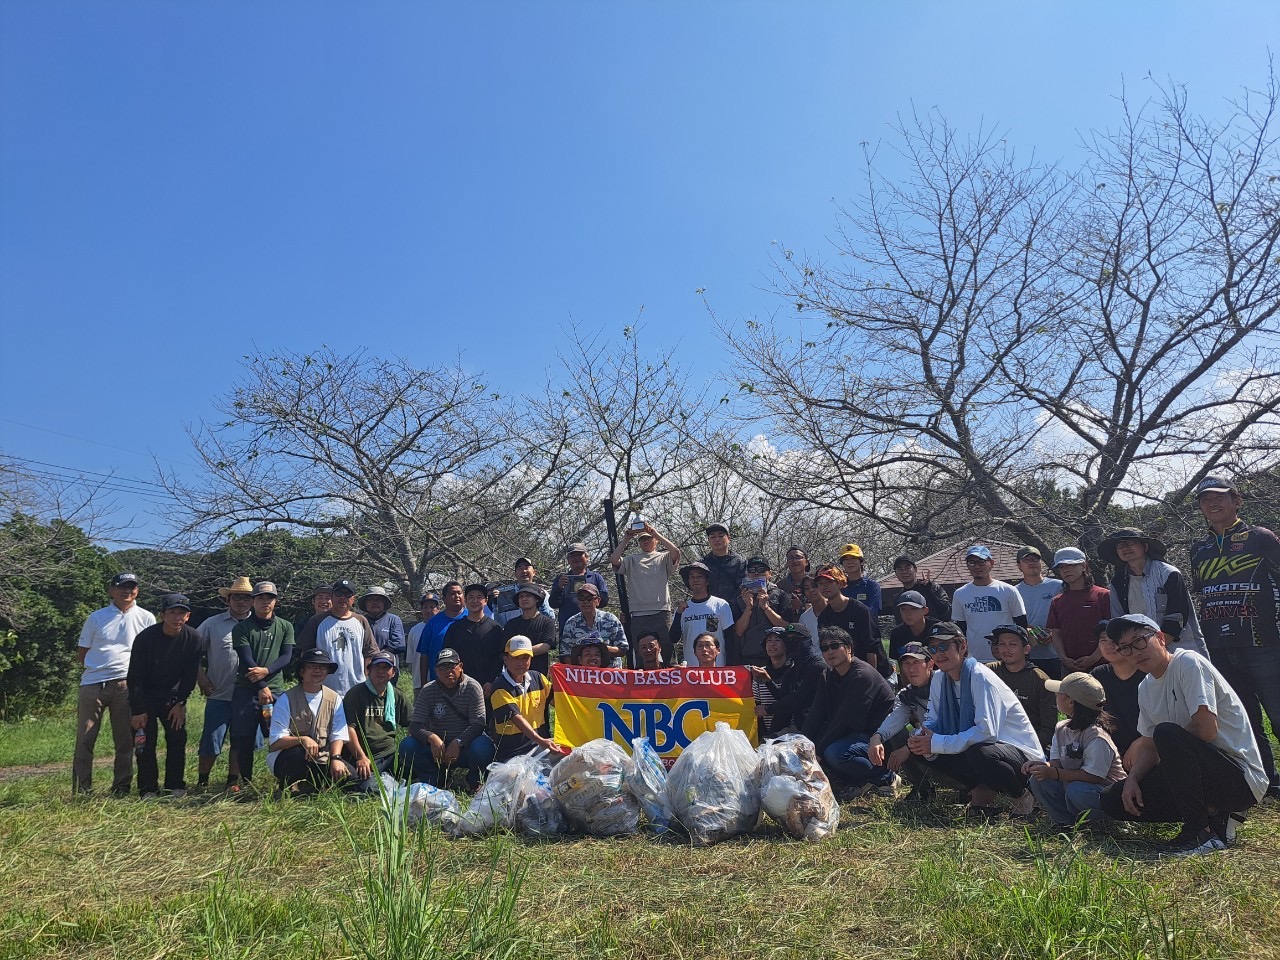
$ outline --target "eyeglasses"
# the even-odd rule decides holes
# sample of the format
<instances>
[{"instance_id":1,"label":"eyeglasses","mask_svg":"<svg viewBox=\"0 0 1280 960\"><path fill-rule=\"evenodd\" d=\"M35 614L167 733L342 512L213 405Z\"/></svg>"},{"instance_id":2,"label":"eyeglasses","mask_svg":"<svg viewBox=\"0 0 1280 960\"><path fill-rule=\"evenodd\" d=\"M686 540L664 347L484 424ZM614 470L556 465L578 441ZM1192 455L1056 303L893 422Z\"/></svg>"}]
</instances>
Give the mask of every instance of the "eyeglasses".
<instances>
[{"instance_id":1,"label":"eyeglasses","mask_svg":"<svg viewBox=\"0 0 1280 960\"><path fill-rule=\"evenodd\" d=\"M249 593L234 593L229 595L229 600L244 601L248 601L252 599L253 595Z\"/></svg>"},{"instance_id":2,"label":"eyeglasses","mask_svg":"<svg viewBox=\"0 0 1280 960\"><path fill-rule=\"evenodd\" d=\"M824 653L845 646L845 644L839 643L832 643L828 644L819 644L819 650Z\"/></svg>"},{"instance_id":3,"label":"eyeglasses","mask_svg":"<svg viewBox=\"0 0 1280 960\"><path fill-rule=\"evenodd\" d=\"M932 656L947 652L955 645L955 641L941 641L935 644L928 645L925 649Z\"/></svg>"},{"instance_id":4,"label":"eyeglasses","mask_svg":"<svg viewBox=\"0 0 1280 960\"><path fill-rule=\"evenodd\" d=\"M1127 644L1115 644L1117 652L1123 655L1128 655L1136 651L1140 651L1146 648L1152 635L1148 635L1136 637Z\"/></svg>"},{"instance_id":5,"label":"eyeglasses","mask_svg":"<svg viewBox=\"0 0 1280 960\"><path fill-rule=\"evenodd\" d=\"M974 557L968 557L964 560L967 565L975 565L989 562L988 558Z\"/></svg>"}]
</instances>

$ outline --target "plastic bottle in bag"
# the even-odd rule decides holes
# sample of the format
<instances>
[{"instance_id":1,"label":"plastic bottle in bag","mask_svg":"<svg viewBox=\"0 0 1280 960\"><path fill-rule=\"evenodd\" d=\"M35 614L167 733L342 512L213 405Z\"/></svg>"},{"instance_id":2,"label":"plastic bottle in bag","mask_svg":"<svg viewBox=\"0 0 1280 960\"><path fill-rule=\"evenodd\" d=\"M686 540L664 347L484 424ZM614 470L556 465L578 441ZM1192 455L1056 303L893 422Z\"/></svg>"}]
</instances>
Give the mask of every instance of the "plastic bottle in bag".
<instances>
[{"instance_id":1,"label":"plastic bottle in bag","mask_svg":"<svg viewBox=\"0 0 1280 960\"><path fill-rule=\"evenodd\" d=\"M639 802L645 817L658 833L665 833L669 828L671 814L666 795L667 771L656 751L646 737L639 737L632 740L632 759L635 766L635 777L627 781L627 786Z\"/></svg>"},{"instance_id":2,"label":"plastic bottle in bag","mask_svg":"<svg viewBox=\"0 0 1280 960\"><path fill-rule=\"evenodd\" d=\"M705 845L753 830L759 821L760 811L757 778L759 759L745 734L723 722L717 722L714 730L701 734L679 756L667 777L667 801L673 816L688 832L694 843Z\"/></svg>"},{"instance_id":3,"label":"plastic bottle in bag","mask_svg":"<svg viewBox=\"0 0 1280 960\"><path fill-rule=\"evenodd\" d=\"M625 785L635 774L634 764L622 748L611 740L596 739L573 749L568 756L558 762L549 775L554 796L564 810L571 824L594 836L608 836L632 834L637 831L640 812L639 802Z\"/></svg>"},{"instance_id":4,"label":"plastic bottle in bag","mask_svg":"<svg viewBox=\"0 0 1280 960\"><path fill-rule=\"evenodd\" d=\"M837 829L840 816L839 807L828 779L818 763L815 745L807 738L798 734L789 734L761 745L757 752L760 758L759 777L761 802L765 812L794 838L814 841L827 837Z\"/></svg>"}]
</instances>

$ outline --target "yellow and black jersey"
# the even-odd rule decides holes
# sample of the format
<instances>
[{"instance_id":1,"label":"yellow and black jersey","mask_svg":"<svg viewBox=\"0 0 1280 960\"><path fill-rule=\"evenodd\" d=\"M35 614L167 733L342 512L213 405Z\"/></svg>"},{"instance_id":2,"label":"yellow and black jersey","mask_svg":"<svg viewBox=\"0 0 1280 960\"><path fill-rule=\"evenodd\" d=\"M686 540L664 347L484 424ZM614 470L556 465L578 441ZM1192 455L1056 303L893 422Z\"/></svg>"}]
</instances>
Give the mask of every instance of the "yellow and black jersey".
<instances>
[{"instance_id":1,"label":"yellow and black jersey","mask_svg":"<svg viewBox=\"0 0 1280 960\"><path fill-rule=\"evenodd\" d=\"M536 731L544 736L549 736L548 711L552 691L550 679L536 671L530 670L526 676L523 692L510 681L505 673L500 673L494 682L490 697L492 737L497 748L497 760L502 761L532 748L533 744L513 721L514 716L523 716Z\"/></svg>"}]
</instances>

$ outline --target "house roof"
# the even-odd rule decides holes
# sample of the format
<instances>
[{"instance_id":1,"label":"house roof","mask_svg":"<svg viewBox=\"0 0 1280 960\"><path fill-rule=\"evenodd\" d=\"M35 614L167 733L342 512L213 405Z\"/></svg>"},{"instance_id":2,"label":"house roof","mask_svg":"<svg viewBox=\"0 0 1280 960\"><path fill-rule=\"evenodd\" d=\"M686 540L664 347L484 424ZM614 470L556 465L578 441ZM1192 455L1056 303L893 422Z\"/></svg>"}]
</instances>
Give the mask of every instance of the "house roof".
<instances>
[{"instance_id":1,"label":"house roof","mask_svg":"<svg viewBox=\"0 0 1280 960\"><path fill-rule=\"evenodd\" d=\"M966 552L975 542L989 547L994 561L992 578L1015 583L1023 579L1016 562L1016 554L1024 545L990 540L964 540L916 561L918 575L939 584L951 592L955 587L971 581L964 561ZM883 591L898 591L902 589L902 583L894 573L878 580Z\"/></svg>"}]
</instances>

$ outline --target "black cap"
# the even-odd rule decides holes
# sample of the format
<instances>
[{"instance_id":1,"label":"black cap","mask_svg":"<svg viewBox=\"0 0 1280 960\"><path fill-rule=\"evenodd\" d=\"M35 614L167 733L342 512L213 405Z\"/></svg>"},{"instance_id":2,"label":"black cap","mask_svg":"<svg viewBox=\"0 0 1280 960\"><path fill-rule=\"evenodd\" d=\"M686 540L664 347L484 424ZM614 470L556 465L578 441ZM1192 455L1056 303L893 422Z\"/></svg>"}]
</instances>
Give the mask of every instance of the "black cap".
<instances>
[{"instance_id":1,"label":"black cap","mask_svg":"<svg viewBox=\"0 0 1280 960\"><path fill-rule=\"evenodd\" d=\"M356 586L352 581L345 579L339 579L333 583L329 589L331 593L346 592L350 593L354 595L358 592Z\"/></svg>"},{"instance_id":2,"label":"black cap","mask_svg":"<svg viewBox=\"0 0 1280 960\"><path fill-rule=\"evenodd\" d=\"M1196 487L1193 493L1193 499L1198 501L1203 494L1214 492L1232 493L1239 496L1239 489L1234 483L1220 476L1206 476Z\"/></svg>"},{"instance_id":3,"label":"black cap","mask_svg":"<svg viewBox=\"0 0 1280 960\"><path fill-rule=\"evenodd\" d=\"M114 576L110 582L110 586L120 586L129 583L138 586L140 582L137 576L131 572L120 572Z\"/></svg>"},{"instance_id":4,"label":"black cap","mask_svg":"<svg viewBox=\"0 0 1280 960\"><path fill-rule=\"evenodd\" d=\"M943 621L931 625L927 635L929 639L955 638L962 639L966 639L965 635L958 625L953 622L947 621Z\"/></svg>"},{"instance_id":5,"label":"black cap","mask_svg":"<svg viewBox=\"0 0 1280 960\"><path fill-rule=\"evenodd\" d=\"M769 561L763 556L756 555L748 558L746 562L746 569L749 570L753 567L758 566L770 571L773 569Z\"/></svg>"},{"instance_id":6,"label":"black cap","mask_svg":"<svg viewBox=\"0 0 1280 960\"><path fill-rule=\"evenodd\" d=\"M546 597L546 592L541 586L535 583L526 583L520 585L516 592L517 598L520 593L527 593L535 597L540 604Z\"/></svg>"},{"instance_id":7,"label":"black cap","mask_svg":"<svg viewBox=\"0 0 1280 960\"><path fill-rule=\"evenodd\" d=\"M326 667L329 674L335 673L338 668L338 664L330 658L326 652L318 648L311 648L304 652L299 661L299 669L308 665L321 665Z\"/></svg>"},{"instance_id":8,"label":"black cap","mask_svg":"<svg viewBox=\"0 0 1280 960\"><path fill-rule=\"evenodd\" d=\"M1000 624L993 628L987 636L986 639L995 643L999 635L1008 633L1020 637L1024 645L1028 645L1030 640L1026 629L1019 625L1013 624Z\"/></svg>"},{"instance_id":9,"label":"black cap","mask_svg":"<svg viewBox=\"0 0 1280 960\"><path fill-rule=\"evenodd\" d=\"M895 569L899 567L899 566L908 565L914 568L918 565L914 559L907 555L903 554L898 556L893 562L893 568Z\"/></svg>"},{"instance_id":10,"label":"black cap","mask_svg":"<svg viewBox=\"0 0 1280 960\"><path fill-rule=\"evenodd\" d=\"M192 608L187 597L179 593L171 593L163 596L161 602L161 610L162 612L172 608L177 608L186 609L189 613Z\"/></svg>"},{"instance_id":11,"label":"black cap","mask_svg":"<svg viewBox=\"0 0 1280 960\"><path fill-rule=\"evenodd\" d=\"M710 569L706 564L700 561L694 561L681 567L679 573L681 578L687 586L691 571L699 570L705 574L710 579Z\"/></svg>"}]
</instances>

